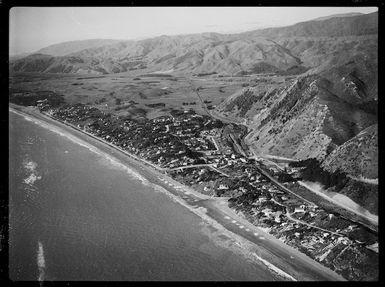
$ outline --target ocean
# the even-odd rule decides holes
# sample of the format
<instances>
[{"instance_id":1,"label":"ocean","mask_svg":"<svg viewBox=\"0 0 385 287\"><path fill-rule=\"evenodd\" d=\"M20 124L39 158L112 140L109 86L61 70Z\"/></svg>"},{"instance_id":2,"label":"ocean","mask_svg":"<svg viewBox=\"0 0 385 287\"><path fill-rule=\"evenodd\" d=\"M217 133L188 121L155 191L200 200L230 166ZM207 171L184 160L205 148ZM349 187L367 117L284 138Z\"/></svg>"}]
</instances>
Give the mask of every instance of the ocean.
<instances>
[{"instance_id":1,"label":"ocean","mask_svg":"<svg viewBox=\"0 0 385 287\"><path fill-rule=\"evenodd\" d=\"M141 173L133 168L123 168L95 149L80 144L63 135L29 121L17 114L10 112L9 157L9 274L11 280L36 281L50 280L71 281L135 281L150 280L210 281L245 280L270 281L279 279L264 266L253 261L231 248L233 244L230 238L214 236L216 232L215 228L185 207L174 201L168 196L150 184L144 184L145 178L137 175Z\"/></svg>"}]
</instances>

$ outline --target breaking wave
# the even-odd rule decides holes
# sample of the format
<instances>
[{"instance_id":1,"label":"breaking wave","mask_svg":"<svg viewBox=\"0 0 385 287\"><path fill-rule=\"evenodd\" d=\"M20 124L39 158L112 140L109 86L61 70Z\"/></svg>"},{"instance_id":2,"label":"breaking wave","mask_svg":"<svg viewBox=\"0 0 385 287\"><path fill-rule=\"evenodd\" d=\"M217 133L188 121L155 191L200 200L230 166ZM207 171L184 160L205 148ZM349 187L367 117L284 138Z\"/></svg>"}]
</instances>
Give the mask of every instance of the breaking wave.
<instances>
[{"instance_id":1,"label":"breaking wave","mask_svg":"<svg viewBox=\"0 0 385 287\"><path fill-rule=\"evenodd\" d=\"M37 259L37 263L39 272L38 281L44 281L45 275L45 264L44 251L42 243L39 240L38 244Z\"/></svg>"},{"instance_id":2,"label":"breaking wave","mask_svg":"<svg viewBox=\"0 0 385 287\"><path fill-rule=\"evenodd\" d=\"M38 173L37 166L38 166L36 162L27 159L23 161L23 166L28 176L23 180L26 185L32 186L37 180L41 180L42 178L42 177L39 172Z\"/></svg>"}]
</instances>

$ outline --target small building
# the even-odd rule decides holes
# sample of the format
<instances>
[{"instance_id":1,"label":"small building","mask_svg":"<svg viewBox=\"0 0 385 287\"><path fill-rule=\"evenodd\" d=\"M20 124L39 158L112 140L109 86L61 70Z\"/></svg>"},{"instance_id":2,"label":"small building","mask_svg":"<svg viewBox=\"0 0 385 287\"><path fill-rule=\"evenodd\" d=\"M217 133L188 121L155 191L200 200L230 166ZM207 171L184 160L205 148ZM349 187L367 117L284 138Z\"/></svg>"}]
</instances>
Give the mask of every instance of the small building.
<instances>
[{"instance_id":1,"label":"small building","mask_svg":"<svg viewBox=\"0 0 385 287\"><path fill-rule=\"evenodd\" d=\"M220 184L218 188L220 190L228 190L229 189L228 185L224 184Z\"/></svg>"},{"instance_id":2,"label":"small building","mask_svg":"<svg viewBox=\"0 0 385 287\"><path fill-rule=\"evenodd\" d=\"M294 212L295 213L302 213L306 211L302 208L300 207L295 207Z\"/></svg>"},{"instance_id":3,"label":"small building","mask_svg":"<svg viewBox=\"0 0 385 287\"><path fill-rule=\"evenodd\" d=\"M267 198L263 196L262 196L258 198L258 201L261 203L267 201Z\"/></svg>"},{"instance_id":4,"label":"small building","mask_svg":"<svg viewBox=\"0 0 385 287\"><path fill-rule=\"evenodd\" d=\"M323 238L325 238L329 236L330 236L330 234L326 232L323 233Z\"/></svg>"}]
</instances>

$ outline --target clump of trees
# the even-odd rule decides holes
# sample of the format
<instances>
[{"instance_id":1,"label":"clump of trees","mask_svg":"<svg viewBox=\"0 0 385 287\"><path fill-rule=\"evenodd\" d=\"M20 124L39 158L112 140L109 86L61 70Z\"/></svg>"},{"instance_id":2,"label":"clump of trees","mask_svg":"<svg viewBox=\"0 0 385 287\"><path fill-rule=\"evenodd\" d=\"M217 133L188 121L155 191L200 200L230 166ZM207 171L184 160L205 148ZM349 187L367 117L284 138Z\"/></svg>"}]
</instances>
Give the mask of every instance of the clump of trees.
<instances>
[{"instance_id":1,"label":"clump of trees","mask_svg":"<svg viewBox=\"0 0 385 287\"><path fill-rule=\"evenodd\" d=\"M196 74L196 76L201 77L201 76L205 76L217 74L217 72L209 72L207 73L200 73Z\"/></svg>"},{"instance_id":2,"label":"clump of trees","mask_svg":"<svg viewBox=\"0 0 385 287\"><path fill-rule=\"evenodd\" d=\"M301 172L301 175L304 180L319 182L327 188L332 187L336 187L338 190L343 188L346 184L348 182L348 178L346 174L342 171L338 169L338 170L334 172L330 172L322 168L321 164L318 160L314 158L308 159L296 162L290 162L289 165L291 167L304 167Z\"/></svg>"},{"instance_id":3,"label":"clump of trees","mask_svg":"<svg viewBox=\"0 0 385 287\"><path fill-rule=\"evenodd\" d=\"M291 174L284 173L279 173L278 176L278 180L281 182L292 182L296 180L290 175Z\"/></svg>"},{"instance_id":4,"label":"clump of trees","mask_svg":"<svg viewBox=\"0 0 385 287\"><path fill-rule=\"evenodd\" d=\"M161 107L165 107L165 103L154 103L152 104L146 104L146 106L153 108Z\"/></svg>"},{"instance_id":5,"label":"clump of trees","mask_svg":"<svg viewBox=\"0 0 385 287\"><path fill-rule=\"evenodd\" d=\"M308 96L305 92L305 90L308 86L313 79L314 81L315 76L310 76L301 79L297 82L296 86L288 92L286 96L280 101L275 104L271 109L269 114L266 118L261 121L261 126L280 117L283 119L283 123L297 116L299 111L301 111L311 100L313 96Z\"/></svg>"},{"instance_id":6,"label":"clump of trees","mask_svg":"<svg viewBox=\"0 0 385 287\"><path fill-rule=\"evenodd\" d=\"M230 103L226 106L225 111L229 111L233 110L234 107L237 106L239 110L239 114L242 118L247 113L254 103L255 103L262 99L263 95L261 92L259 95L254 95L253 91L247 90L243 93L243 94L236 98Z\"/></svg>"},{"instance_id":7,"label":"clump of trees","mask_svg":"<svg viewBox=\"0 0 385 287\"><path fill-rule=\"evenodd\" d=\"M50 106L55 107L59 106L65 103L63 95L59 95L52 92L52 93L37 92L35 93L21 92L19 93L12 93L9 98L9 101L18 105L29 106L36 106L38 103L38 101L46 100L46 104Z\"/></svg>"}]
</instances>

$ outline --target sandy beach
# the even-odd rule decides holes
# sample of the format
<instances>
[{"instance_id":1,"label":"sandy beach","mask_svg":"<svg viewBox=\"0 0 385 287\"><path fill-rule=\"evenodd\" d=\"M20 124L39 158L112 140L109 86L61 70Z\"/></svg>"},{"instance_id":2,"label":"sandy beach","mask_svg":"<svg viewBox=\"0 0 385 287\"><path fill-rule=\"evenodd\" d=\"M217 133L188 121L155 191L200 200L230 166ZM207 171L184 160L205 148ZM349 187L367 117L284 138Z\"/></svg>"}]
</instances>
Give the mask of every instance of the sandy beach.
<instances>
[{"instance_id":1,"label":"sandy beach","mask_svg":"<svg viewBox=\"0 0 385 287\"><path fill-rule=\"evenodd\" d=\"M250 259L266 266L283 280L294 281L342 281L344 278L295 249L285 244L263 230L252 224L228 207L226 198L214 198L200 193L174 180L150 165L105 141L66 124L62 123L42 114L38 110L31 108L21 108L11 105L10 111L18 114L40 125L69 138L97 153L103 154L114 164L133 174L146 185L150 185L156 190L165 194L197 215L220 232L231 238L236 243L238 250Z\"/></svg>"}]
</instances>

